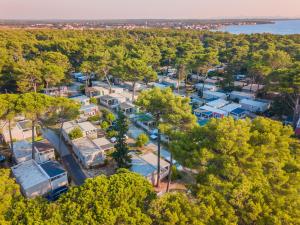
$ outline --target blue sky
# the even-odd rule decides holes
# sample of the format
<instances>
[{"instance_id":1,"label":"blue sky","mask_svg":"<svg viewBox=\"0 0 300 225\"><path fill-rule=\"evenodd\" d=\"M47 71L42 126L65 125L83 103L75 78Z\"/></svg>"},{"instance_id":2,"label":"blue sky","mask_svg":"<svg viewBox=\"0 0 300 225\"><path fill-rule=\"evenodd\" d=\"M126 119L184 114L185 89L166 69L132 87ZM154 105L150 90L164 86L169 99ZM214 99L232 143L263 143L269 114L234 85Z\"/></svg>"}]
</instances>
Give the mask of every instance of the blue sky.
<instances>
[{"instance_id":1,"label":"blue sky","mask_svg":"<svg viewBox=\"0 0 300 225\"><path fill-rule=\"evenodd\" d=\"M296 17L300 18L300 0L0 0L0 19L119 19L142 18L200 18L226 18L281 17Z\"/></svg>"}]
</instances>

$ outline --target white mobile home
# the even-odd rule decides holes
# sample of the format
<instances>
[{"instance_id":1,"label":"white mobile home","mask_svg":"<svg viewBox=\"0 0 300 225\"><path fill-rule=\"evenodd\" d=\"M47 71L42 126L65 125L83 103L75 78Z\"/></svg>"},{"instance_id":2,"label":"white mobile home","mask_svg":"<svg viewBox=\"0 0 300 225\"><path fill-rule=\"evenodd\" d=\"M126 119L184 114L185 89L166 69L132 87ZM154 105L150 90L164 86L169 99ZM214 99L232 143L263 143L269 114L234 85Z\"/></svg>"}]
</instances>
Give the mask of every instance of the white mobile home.
<instances>
[{"instance_id":1,"label":"white mobile home","mask_svg":"<svg viewBox=\"0 0 300 225\"><path fill-rule=\"evenodd\" d=\"M206 105L211 107L219 109L218 108L224 107L224 106L229 104L229 102L221 98L219 98L219 99L211 101L206 103Z\"/></svg>"},{"instance_id":2,"label":"white mobile home","mask_svg":"<svg viewBox=\"0 0 300 225\"><path fill-rule=\"evenodd\" d=\"M90 100L87 96L83 95L79 95L81 96L70 97L72 98L69 98L77 102L81 105L83 106L88 105L90 104Z\"/></svg>"},{"instance_id":3,"label":"white mobile home","mask_svg":"<svg viewBox=\"0 0 300 225\"><path fill-rule=\"evenodd\" d=\"M214 92L218 90L219 89L216 85L208 84L204 84L203 86L203 83L198 83L194 85L196 90L198 91L202 91L203 88L203 91L214 91Z\"/></svg>"},{"instance_id":4,"label":"white mobile home","mask_svg":"<svg viewBox=\"0 0 300 225\"><path fill-rule=\"evenodd\" d=\"M48 178L45 173L38 165L33 159L26 161L19 164L11 168L13 174L16 179L17 183L21 186L21 191L26 197L30 198L43 195L51 191L51 186L49 182Z\"/></svg>"},{"instance_id":5,"label":"white mobile home","mask_svg":"<svg viewBox=\"0 0 300 225\"><path fill-rule=\"evenodd\" d=\"M29 120L21 120L16 123L16 125L12 128L11 133L12 131L12 138L16 141L28 139L32 137L32 132L31 121ZM10 137L9 133L8 124L5 124L2 128L2 132L3 138L6 143L9 143L10 141ZM36 129L35 131L35 136L36 134Z\"/></svg>"},{"instance_id":6,"label":"white mobile home","mask_svg":"<svg viewBox=\"0 0 300 225\"><path fill-rule=\"evenodd\" d=\"M31 198L44 195L53 190L61 186L64 186L68 184L67 174L65 170L60 166L58 162L50 161L45 162L39 165L36 161L32 159L21 163L11 168L12 172L15 177L17 182L21 187L21 191L26 197Z\"/></svg>"},{"instance_id":7,"label":"white mobile home","mask_svg":"<svg viewBox=\"0 0 300 225\"><path fill-rule=\"evenodd\" d=\"M34 143L34 150L35 150L34 154L34 158L37 163L42 163L51 160L55 160L55 151L53 147L48 140L41 140L43 141L38 141Z\"/></svg>"},{"instance_id":8,"label":"white mobile home","mask_svg":"<svg viewBox=\"0 0 300 225\"><path fill-rule=\"evenodd\" d=\"M148 154L140 155L132 154L131 170L142 175L154 185L157 181L157 157L155 154L151 153L146 153ZM166 161L164 159L160 159L161 166L160 171L160 179L164 178L168 175L170 167L170 164Z\"/></svg>"},{"instance_id":9,"label":"white mobile home","mask_svg":"<svg viewBox=\"0 0 300 225\"><path fill-rule=\"evenodd\" d=\"M248 111L256 113L257 112L264 112L269 109L270 105L270 103L247 99L242 99L240 102L242 108Z\"/></svg>"},{"instance_id":10,"label":"white mobile home","mask_svg":"<svg viewBox=\"0 0 300 225\"><path fill-rule=\"evenodd\" d=\"M203 94L203 98L208 99L217 99L221 98L222 99L226 99L227 97L228 96L224 93L220 92L208 91L204 91Z\"/></svg>"},{"instance_id":11,"label":"white mobile home","mask_svg":"<svg viewBox=\"0 0 300 225\"><path fill-rule=\"evenodd\" d=\"M32 159L32 145L30 142L23 140L22 141L18 141L13 143L13 155L14 161L18 164Z\"/></svg>"},{"instance_id":12,"label":"white mobile home","mask_svg":"<svg viewBox=\"0 0 300 225\"><path fill-rule=\"evenodd\" d=\"M255 99L255 94L251 93L243 92L236 91L232 91L229 96L231 100L235 100L238 99L236 100L249 99Z\"/></svg>"},{"instance_id":13,"label":"white mobile home","mask_svg":"<svg viewBox=\"0 0 300 225\"><path fill-rule=\"evenodd\" d=\"M103 164L105 159L105 154L103 149L102 149L98 146L91 140L87 137L82 137L84 138L79 138L71 141L71 142L74 152L82 165L86 168L88 168L99 165Z\"/></svg>"},{"instance_id":14,"label":"white mobile home","mask_svg":"<svg viewBox=\"0 0 300 225\"><path fill-rule=\"evenodd\" d=\"M220 109L228 113L229 113L238 108L241 108L241 105L236 103L232 103L225 105L222 107Z\"/></svg>"}]
</instances>

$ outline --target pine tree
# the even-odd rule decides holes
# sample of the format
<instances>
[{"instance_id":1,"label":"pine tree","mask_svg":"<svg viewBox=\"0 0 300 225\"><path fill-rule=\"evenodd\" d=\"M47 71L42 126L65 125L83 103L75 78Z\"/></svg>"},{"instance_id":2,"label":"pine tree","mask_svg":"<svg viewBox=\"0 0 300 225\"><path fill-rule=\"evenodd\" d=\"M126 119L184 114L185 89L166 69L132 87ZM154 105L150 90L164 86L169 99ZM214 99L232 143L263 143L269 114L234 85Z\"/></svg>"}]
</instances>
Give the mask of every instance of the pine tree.
<instances>
[{"instance_id":1,"label":"pine tree","mask_svg":"<svg viewBox=\"0 0 300 225\"><path fill-rule=\"evenodd\" d=\"M128 130L128 121L125 115L120 111L118 114L118 117L116 121L116 130L118 134L116 138L117 138L115 148L116 149L112 156L117 163L119 168L126 168L130 167L131 159L131 158L128 153L129 153L129 149L127 144L126 141L126 136L125 136Z\"/></svg>"}]
</instances>

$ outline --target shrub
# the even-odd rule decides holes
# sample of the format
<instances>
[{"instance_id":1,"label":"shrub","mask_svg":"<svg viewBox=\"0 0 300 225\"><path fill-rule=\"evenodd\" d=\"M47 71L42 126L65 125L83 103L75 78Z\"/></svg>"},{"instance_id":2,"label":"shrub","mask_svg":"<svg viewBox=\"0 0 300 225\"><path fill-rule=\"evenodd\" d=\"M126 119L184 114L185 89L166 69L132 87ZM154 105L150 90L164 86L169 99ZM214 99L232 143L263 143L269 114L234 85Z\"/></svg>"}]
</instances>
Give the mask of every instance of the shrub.
<instances>
[{"instance_id":1,"label":"shrub","mask_svg":"<svg viewBox=\"0 0 300 225\"><path fill-rule=\"evenodd\" d=\"M71 130L69 134L68 133L70 139L72 140L77 139L83 137L83 134L80 128L78 127L74 128L73 130Z\"/></svg>"},{"instance_id":2,"label":"shrub","mask_svg":"<svg viewBox=\"0 0 300 225\"><path fill-rule=\"evenodd\" d=\"M182 174L178 170L174 164L171 169L172 169L172 174L171 179L172 181L177 180L182 178Z\"/></svg>"},{"instance_id":3,"label":"shrub","mask_svg":"<svg viewBox=\"0 0 300 225\"><path fill-rule=\"evenodd\" d=\"M147 135L143 133L141 134L137 137L136 144L137 147L142 147L149 142L149 139Z\"/></svg>"},{"instance_id":4,"label":"shrub","mask_svg":"<svg viewBox=\"0 0 300 225\"><path fill-rule=\"evenodd\" d=\"M107 132L107 137L109 138L116 137L118 134L118 132L114 130L111 130Z\"/></svg>"},{"instance_id":5,"label":"shrub","mask_svg":"<svg viewBox=\"0 0 300 225\"><path fill-rule=\"evenodd\" d=\"M89 117L87 120L91 122L95 122L100 120L100 116L99 115L96 115Z\"/></svg>"},{"instance_id":6,"label":"shrub","mask_svg":"<svg viewBox=\"0 0 300 225\"><path fill-rule=\"evenodd\" d=\"M98 102L97 99L92 97L91 99L90 97L90 103L93 104L97 105Z\"/></svg>"},{"instance_id":7,"label":"shrub","mask_svg":"<svg viewBox=\"0 0 300 225\"><path fill-rule=\"evenodd\" d=\"M108 122L107 121L103 121L100 126L102 126L100 127L104 130L107 130L109 127L110 126Z\"/></svg>"}]
</instances>

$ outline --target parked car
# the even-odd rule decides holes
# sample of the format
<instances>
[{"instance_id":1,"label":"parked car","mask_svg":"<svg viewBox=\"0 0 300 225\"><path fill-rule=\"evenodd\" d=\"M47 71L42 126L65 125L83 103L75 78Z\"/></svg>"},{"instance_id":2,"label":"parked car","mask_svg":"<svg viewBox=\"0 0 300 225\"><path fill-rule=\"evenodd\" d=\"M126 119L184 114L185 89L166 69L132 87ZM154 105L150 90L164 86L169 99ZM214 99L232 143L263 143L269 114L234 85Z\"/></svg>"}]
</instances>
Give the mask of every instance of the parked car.
<instances>
[{"instance_id":1,"label":"parked car","mask_svg":"<svg viewBox=\"0 0 300 225\"><path fill-rule=\"evenodd\" d=\"M0 163L4 162L6 159L7 158L3 155L0 155Z\"/></svg>"},{"instance_id":2,"label":"parked car","mask_svg":"<svg viewBox=\"0 0 300 225\"><path fill-rule=\"evenodd\" d=\"M67 192L68 191L68 187L67 186L63 186L61 187L60 187L54 190L47 195L46 194L46 199L49 201L56 201L62 194Z\"/></svg>"}]
</instances>

